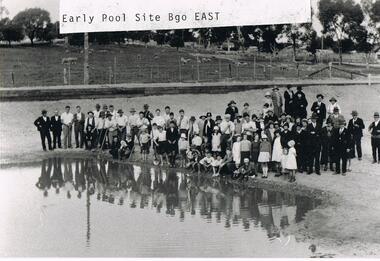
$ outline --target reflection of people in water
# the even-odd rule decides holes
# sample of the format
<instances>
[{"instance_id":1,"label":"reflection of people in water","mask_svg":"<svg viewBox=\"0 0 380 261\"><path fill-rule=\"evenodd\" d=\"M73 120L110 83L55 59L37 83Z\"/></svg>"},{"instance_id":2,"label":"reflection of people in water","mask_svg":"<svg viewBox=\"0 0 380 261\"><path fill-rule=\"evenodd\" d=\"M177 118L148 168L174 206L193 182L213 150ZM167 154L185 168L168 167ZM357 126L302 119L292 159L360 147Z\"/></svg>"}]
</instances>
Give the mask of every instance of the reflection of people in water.
<instances>
[{"instance_id":1,"label":"reflection of people in water","mask_svg":"<svg viewBox=\"0 0 380 261\"><path fill-rule=\"evenodd\" d=\"M52 162L49 160L46 159L42 161L41 171L41 175L39 178L37 184L36 182L36 187L43 191L43 194L46 198L48 195L48 190L50 189L51 185L51 179L50 174L51 176Z\"/></svg>"},{"instance_id":2,"label":"reflection of people in water","mask_svg":"<svg viewBox=\"0 0 380 261\"><path fill-rule=\"evenodd\" d=\"M49 161L53 162L48 164L53 164L53 173L51 177L51 179L52 187L55 188L56 192L56 194L59 194L60 190L60 189L63 185L63 175L62 171L61 166L62 165L61 158L57 157L58 158L50 158Z\"/></svg>"},{"instance_id":3,"label":"reflection of people in water","mask_svg":"<svg viewBox=\"0 0 380 261\"><path fill-rule=\"evenodd\" d=\"M83 160L80 160L76 159L75 162L75 190L78 192L77 196L80 200L83 191L85 191L86 187L86 182L84 174L84 164Z\"/></svg>"},{"instance_id":4,"label":"reflection of people in water","mask_svg":"<svg viewBox=\"0 0 380 261\"><path fill-rule=\"evenodd\" d=\"M175 208L177 207L178 203L178 179L177 175L175 171L169 171L167 178L165 182L166 190L166 208L167 206L166 214L170 214L172 216L176 215L175 214Z\"/></svg>"},{"instance_id":5,"label":"reflection of people in water","mask_svg":"<svg viewBox=\"0 0 380 261\"><path fill-rule=\"evenodd\" d=\"M65 158L64 161L64 184L63 188L66 192L67 198L70 199L71 197L71 192L74 188L73 175L71 162L69 159Z\"/></svg>"}]
</instances>

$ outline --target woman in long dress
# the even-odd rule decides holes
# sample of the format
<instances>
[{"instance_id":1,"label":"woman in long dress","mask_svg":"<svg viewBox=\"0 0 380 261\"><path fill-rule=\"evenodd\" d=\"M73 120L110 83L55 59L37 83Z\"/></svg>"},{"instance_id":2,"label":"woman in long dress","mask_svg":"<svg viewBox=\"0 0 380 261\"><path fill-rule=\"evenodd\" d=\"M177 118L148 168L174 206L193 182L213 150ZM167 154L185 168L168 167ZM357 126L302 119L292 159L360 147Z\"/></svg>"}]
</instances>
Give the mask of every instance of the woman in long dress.
<instances>
[{"instance_id":1,"label":"woman in long dress","mask_svg":"<svg viewBox=\"0 0 380 261\"><path fill-rule=\"evenodd\" d=\"M233 162L234 160L235 164L240 164L241 160L240 145L240 143L241 137L239 136L236 137L236 142L233 143L232 152L233 158Z\"/></svg>"},{"instance_id":2,"label":"woman in long dress","mask_svg":"<svg viewBox=\"0 0 380 261\"><path fill-rule=\"evenodd\" d=\"M282 158L282 151L281 138L281 134L279 130L276 130L274 135L275 135L273 146L272 155L272 162L274 163L276 174L275 176L279 176L280 174L280 165Z\"/></svg>"}]
</instances>

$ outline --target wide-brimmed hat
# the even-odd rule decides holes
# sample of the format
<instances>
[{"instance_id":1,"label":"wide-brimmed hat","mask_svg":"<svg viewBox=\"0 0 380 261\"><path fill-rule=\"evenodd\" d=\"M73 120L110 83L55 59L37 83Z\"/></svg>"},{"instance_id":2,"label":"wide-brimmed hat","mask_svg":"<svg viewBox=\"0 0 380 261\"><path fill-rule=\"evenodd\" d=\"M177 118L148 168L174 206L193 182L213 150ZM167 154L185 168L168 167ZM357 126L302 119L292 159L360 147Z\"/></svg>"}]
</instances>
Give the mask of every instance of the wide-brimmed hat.
<instances>
[{"instance_id":1,"label":"wide-brimmed hat","mask_svg":"<svg viewBox=\"0 0 380 261\"><path fill-rule=\"evenodd\" d=\"M119 113L123 113L123 111L124 110L120 109L116 112Z\"/></svg>"},{"instance_id":2,"label":"wide-brimmed hat","mask_svg":"<svg viewBox=\"0 0 380 261\"><path fill-rule=\"evenodd\" d=\"M181 134L181 138L185 138L186 140L186 135L187 134L183 133Z\"/></svg>"},{"instance_id":3,"label":"wide-brimmed hat","mask_svg":"<svg viewBox=\"0 0 380 261\"><path fill-rule=\"evenodd\" d=\"M235 104L237 103L233 100L232 100L228 103L228 107L229 106L233 104L237 105Z\"/></svg>"},{"instance_id":4,"label":"wide-brimmed hat","mask_svg":"<svg viewBox=\"0 0 380 261\"><path fill-rule=\"evenodd\" d=\"M267 135L266 134L262 134L262 139L268 139Z\"/></svg>"},{"instance_id":5,"label":"wide-brimmed hat","mask_svg":"<svg viewBox=\"0 0 380 261\"><path fill-rule=\"evenodd\" d=\"M206 115L206 117L210 117L208 116L212 117L212 113L211 112L207 112Z\"/></svg>"},{"instance_id":6,"label":"wide-brimmed hat","mask_svg":"<svg viewBox=\"0 0 380 261\"><path fill-rule=\"evenodd\" d=\"M358 116L358 112L355 110L353 110L351 114L353 116Z\"/></svg>"},{"instance_id":7,"label":"wide-brimmed hat","mask_svg":"<svg viewBox=\"0 0 380 261\"><path fill-rule=\"evenodd\" d=\"M206 118L206 115L201 115L199 118L199 119Z\"/></svg>"},{"instance_id":8,"label":"wide-brimmed hat","mask_svg":"<svg viewBox=\"0 0 380 261\"><path fill-rule=\"evenodd\" d=\"M88 114L89 115L90 114L94 114L94 112L92 111L88 111L87 115Z\"/></svg>"},{"instance_id":9,"label":"wide-brimmed hat","mask_svg":"<svg viewBox=\"0 0 380 261\"><path fill-rule=\"evenodd\" d=\"M275 86L271 89L274 90L279 90L278 86Z\"/></svg>"},{"instance_id":10,"label":"wide-brimmed hat","mask_svg":"<svg viewBox=\"0 0 380 261\"><path fill-rule=\"evenodd\" d=\"M375 112L374 115L374 117L379 117L379 112Z\"/></svg>"},{"instance_id":11,"label":"wide-brimmed hat","mask_svg":"<svg viewBox=\"0 0 380 261\"><path fill-rule=\"evenodd\" d=\"M302 86L297 86L297 90L300 91L303 89Z\"/></svg>"},{"instance_id":12,"label":"wide-brimmed hat","mask_svg":"<svg viewBox=\"0 0 380 261\"><path fill-rule=\"evenodd\" d=\"M339 108L338 107L334 107L333 110L333 112L339 112Z\"/></svg>"},{"instance_id":13,"label":"wide-brimmed hat","mask_svg":"<svg viewBox=\"0 0 380 261\"><path fill-rule=\"evenodd\" d=\"M41 112L41 114L46 114L47 112L44 108Z\"/></svg>"},{"instance_id":14,"label":"wide-brimmed hat","mask_svg":"<svg viewBox=\"0 0 380 261\"><path fill-rule=\"evenodd\" d=\"M219 130L219 127L218 126L214 126L214 130Z\"/></svg>"},{"instance_id":15,"label":"wide-brimmed hat","mask_svg":"<svg viewBox=\"0 0 380 261\"><path fill-rule=\"evenodd\" d=\"M110 113L108 113L107 112L106 117L114 116Z\"/></svg>"},{"instance_id":16,"label":"wide-brimmed hat","mask_svg":"<svg viewBox=\"0 0 380 261\"><path fill-rule=\"evenodd\" d=\"M131 112L136 112L135 108L131 108L130 111Z\"/></svg>"},{"instance_id":17,"label":"wide-brimmed hat","mask_svg":"<svg viewBox=\"0 0 380 261\"><path fill-rule=\"evenodd\" d=\"M144 104L143 107L144 108L149 108L149 105L148 104Z\"/></svg>"},{"instance_id":18,"label":"wide-brimmed hat","mask_svg":"<svg viewBox=\"0 0 380 261\"><path fill-rule=\"evenodd\" d=\"M247 158L244 158L244 163L249 163L251 161Z\"/></svg>"},{"instance_id":19,"label":"wide-brimmed hat","mask_svg":"<svg viewBox=\"0 0 380 261\"><path fill-rule=\"evenodd\" d=\"M96 108L101 108L100 104L96 104L95 107Z\"/></svg>"},{"instance_id":20,"label":"wide-brimmed hat","mask_svg":"<svg viewBox=\"0 0 380 261\"><path fill-rule=\"evenodd\" d=\"M289 148L290 147L293 147L295 145L295 141L294 140L290 140L288 143Z\"/></svg>"},{"instance_id":21,"label":"wide-brimmed hat","mask_svg":"<svg viewBox=\"0 0 380 261\"><path fill-rule=\"evenodd\" d=\"M337 102L337 99L335 97L331 97L333 98L330 98L329 102L330 100L330 102L334 101Z\"/></svg>"},{"instance_id":22,"label":"wide-brimmed hat","mask_svg":"<svg viewBox=\"0 0 380 261\"><path fill-rule=\"evenodd\" d=\"M318 94L316 97L317 98L322 97L320 98L324 99L324 96L322 94Z\"/></svg>"},{"instance_id":23,"label":"wide-brimmed hat","mask_svg":"<svg viewBox=\"0 0 380 261\"><path fill-rule=\"evenodd\" d=\"M249 106L249 103L245 102L243 106Z\"/></svg>"},{"instance_id":24,"label":"wide-brimmed hat","mask_svg":"<svg viewBox=\"0 0 380 261\"><path fill-rule=\"evenodd\" d=\"M271 96L271 93L270 92L266 92L264 96L266 97L267 96Z\"/></svg>"},{"instance_id":25,"label":"wide-brimmed hat","mask_svg":"<svg viewBox=\"0 0 380 261\"><path fill-rule=\"evenodd\" d=\"M318 119L318 115L315 113L313 113L311 117L311 119Z\"/></svg>"},{"instance_id":26,"label":"wide-brimmed hat","mask_svg":"<svg viewBox=\"0 0 380 261\"><path fill-rule=\"evenodd\" d=\"M224 118L229 119L231 118L231 115L230 114L226 114L225 113Z\"/></svg>"},{"instance_id":27,"label":"wide-brimmed hat","mask_svg":"<svg viewBox=\"0 0 380 261\"><path fill-rule=\"evenodd\" d=\"M190 119L190 121L195 121L196 120L195 116L191 116Z\"/></svg>"},{"instance_id":28,"label":"wide-brimmed hat","mask_svg":"<svg viewBox=\"0 0 380 261\"><path fill-rule=\"evenodd\" d=\"M221 120L222 120L222 117L219 115L216 116L216 121Z\"/></svg>"}]
</instances>

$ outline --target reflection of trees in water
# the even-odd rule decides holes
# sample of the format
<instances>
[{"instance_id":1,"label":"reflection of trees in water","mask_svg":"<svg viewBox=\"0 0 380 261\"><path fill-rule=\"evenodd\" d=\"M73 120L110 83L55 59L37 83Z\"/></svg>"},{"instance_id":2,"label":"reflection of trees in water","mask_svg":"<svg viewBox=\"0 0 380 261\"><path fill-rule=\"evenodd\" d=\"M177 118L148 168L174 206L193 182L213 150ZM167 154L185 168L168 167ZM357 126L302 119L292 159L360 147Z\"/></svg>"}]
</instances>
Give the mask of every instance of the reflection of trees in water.
<instances>
[{"instance_id":1,"label":"reflection of trees in water","mask_svg":"<svg viewBox=\"0 0 380 261\"><path fill-rule=\"evenodd\" d=\"M209 222L223 223L226 228L233 226L240 226L247 231L251 226L260 227L266 231L269 238L279 237L281 229L286 228L290 223L301 221L306 212L314 208L317 202L308 198L280 192L266 190L258 188L250 189L243 183L232 182L227 179L212 179L203 174L189 175L185 173L178 173L173 169L166 170L158 168L151 168L128 165L102 159L84 159L50 158L43 161L41 165L41 174L36 185L41 190L45 196L48 196L48 191L53 188L57 194L62 190L66 191L66 196L69 200L74 191L80 199L85 192L88 217L88 232L90 228L90 198L94 196L99 201L113 204L126 205L132 208L154 208L157 213L162 213L162 209L165 209L165 214L172 217L178 216L181 221L185 220L187 215L198 215Z\"/></svg>"}]
</instances>

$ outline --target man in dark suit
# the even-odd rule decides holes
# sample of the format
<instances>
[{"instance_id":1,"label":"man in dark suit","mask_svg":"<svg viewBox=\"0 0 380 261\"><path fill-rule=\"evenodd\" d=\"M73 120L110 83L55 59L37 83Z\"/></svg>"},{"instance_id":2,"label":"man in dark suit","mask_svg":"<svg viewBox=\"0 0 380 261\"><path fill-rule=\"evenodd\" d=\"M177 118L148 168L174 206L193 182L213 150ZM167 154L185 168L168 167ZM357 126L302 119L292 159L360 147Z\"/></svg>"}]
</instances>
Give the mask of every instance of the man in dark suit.
<instances>
[{"instance_id":1,"label":"man in dark suit","mask_svg":"<svg viewBox=\"0 0 380 261\"><path fill-rule=\"evenodd\" d=\"M53 136L53 149L58 148L56 147L61 148L61 142L62 124L61 118L58 111L57 109L54 113L55 115L50 119L51 121L51 129Z\"/></svg>"},{"instance_id":2,"label":"man in dark suit","mask_svg":"<svg viewBox=\"0 0 380 261\"><path fill-rule=\"evenodd\" d=\"M215 122L212 118L212 116L211 112L207 112L206 117L206 119L204 123L204 128L203 132L204 134L205 142L209 148L211 148L211 144L212 134L215 126Z\"/></svg>"},{"instance_id":3,"label":"man in dark suit","mask_svg":"<svg viewBox=\"0 0 380 261\"><path fill-rule=\"evenodd\" d=\"M326 106L322 101L324 97L322 94L319 94L315 97L317 97L317 101L314 102L311 108L311 111L317 115L317 125L321 128L322 128L324 120L326 119Z\"/></svg>"},{"instance_id":4,"label":"man in dark suit","mask_svg":"<svg viewBox=\"0 0 380 261\"><path fill-rule=\"evenodd\" d=\"M340 174L341 172L341 161L342 163L342 175L344 176L346 175L347 167L347 155L349 148L349 143L350 135L348 130L345 126L346 124L344 120L341 120L339 124L339 128L333 130L333 134L332 138L334 155L336 162L336 170L335 174Z\"/></svg>"},{"instance_id":5,"label":"man in dark suit","mask_svg":"<svg viewBox=\"0 0 380 261\"><path fill-rule=\"evenodd\" d=\"M295 95L293 99L293 105L294 113L294 117L299 117L302 119L308 118L307 117L307 107L308 103L305 95L302 91L302 87L299 86L297 89L298 90Z\"/></svg>"},{"instance_id":6,"label":"man in dark suit","mask_svg":"<svg viewBox=\"0 0 380 261\"><path fill-rule=\"evenodd\" d=\"M375 112L374 115L374 121L370 124L369 129L370 134L371 132L371 143L372 149L373 163L376 163L380 164L380 117L379 112Z\"/></svg>"},{"instance_id":7,"label":"man in dark suit","mask_svg":"<svg viewBox=\"0 0 380 261\"><path fill-rule=\"evenodd\" d=\"M81 112L81 108L80 106L76 106L77 111L74 115L73 121L74 123L74 131L76 146L76 148L83 148L85 141L84 127L85 121L85 114Z\"/></svg>"},{"instance_id":8,"label":"man in dark suit","mask_svg":"<svg viewBox=\"0 0 380 261\"><path fill-rule=\"evenodd\" d=\"M365 127L364 123L362 119L358 117L358 112L353 110L351 114L353 118L349 120L348 127L349 132L353 135L354 143L354 147L355 145L358 157L359 161L360 160L362 159L362 155L361 140L363 136L363 130ZM354 150L354 156L355 154L355 148Z\"/></svg>"},{"instance_id":9,"label":"man in dark suit","mask_svg":"<svg viewBox=\"0 0 380 261\"><path fill-rule=\"evenodd\" d=\"M171 167L173 167L175 166L175 162L176 156L178 152L178 141L180 136L178 128L175 125L174 121L171 121L169 125L169 127L166 131L167 149L168 149L167 152L168 154Z\"/></svg>"},{"instance_id":10,"label":"man in dark suit","mask_svg":"<svg viewBox=\"0 0 380 261\"><path fill-rule=\"evenodd\" d=\"M294 116L293 105L293 101L294 93L291 85L287 85L287 89L284 93L285 114L286 113L288 115Z\"/></svg>"},{"instance_id":11,"label":"man in dark suit","mask_svg":"<svg viewBox=\"0 0 380 261\"><path fill-rule=\"evenodd\" d=\"M34 122L34 124L37 128L37 129L40 133L41 141L43 150L46 151L46 148L45 139L47 139L48 143L49 150L53 150L52 146L51 145L51 138L50 133L51 123L49 117L47 116L47 112L46 110L42 110L42 116L38 117Z\"/></svg>"},{"instance_id":12,"label":"man in dark suit","mask_svg":"<svg viewBox=\"0 0 380 261\"><path fill-rule=\"evenodd\" d=\"M313 172L313 166L317 175L320 175L320 164L321 142L321 128L318 124L317 122L318 118L317 114L313 113L311 120L312 122L308 125L307 129L309 136L309 145L310 145L308 149L310 150L308 154L309 156L308 165L308 170L307 174L312 174Z\"/></svg>"},{"instance_id":13,"label":"man in dark suit","mask_svg":"<svg viewBox=\"0 0 380 261\"><path fill-rule=\"evenodd\" d=\"M229 114L231 117L230 119L233 123L235 119L235 117L239 112L238 108L236 106L236 102L232 100L228 104L228 106L225 111L225 114Z\"/></svg>"}]
</instances>

